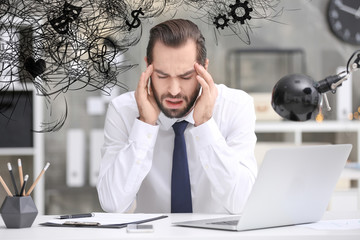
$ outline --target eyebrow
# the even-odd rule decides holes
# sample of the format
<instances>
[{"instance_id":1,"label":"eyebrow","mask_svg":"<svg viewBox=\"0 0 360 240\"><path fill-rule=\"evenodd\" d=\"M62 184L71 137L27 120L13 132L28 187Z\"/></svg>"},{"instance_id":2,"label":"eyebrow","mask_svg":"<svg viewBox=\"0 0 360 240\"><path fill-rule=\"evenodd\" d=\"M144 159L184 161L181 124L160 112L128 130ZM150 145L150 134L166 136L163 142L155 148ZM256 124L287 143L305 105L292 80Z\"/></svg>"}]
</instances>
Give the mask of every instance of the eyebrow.
<instances>
[{"instance_id":1,"label":"eyebrow","mask_svg":"<svg viewBox=\"0 0 360 240\"><path fill-rule=\"evenodd\" d=\"M178 77L184 77L189 75L195 72L195 69L192 69L182 74L178 75ZM155 69L154 72L155 72L162 75L166 76L170 76L169 74L157 69Z\"/></svg>"}]
</instances>

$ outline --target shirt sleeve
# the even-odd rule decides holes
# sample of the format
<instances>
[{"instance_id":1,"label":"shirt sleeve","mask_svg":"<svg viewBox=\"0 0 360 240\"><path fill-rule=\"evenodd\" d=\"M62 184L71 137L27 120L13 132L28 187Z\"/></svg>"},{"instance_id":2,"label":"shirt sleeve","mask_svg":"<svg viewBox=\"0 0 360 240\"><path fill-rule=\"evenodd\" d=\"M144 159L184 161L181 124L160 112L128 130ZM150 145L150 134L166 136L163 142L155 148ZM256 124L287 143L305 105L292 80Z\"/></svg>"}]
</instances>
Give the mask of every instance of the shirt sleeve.
<instances>
[{"instance_id":1,"label":"shirt sleeve","mask_svg":"<svg viewBox=\"0 0 360 240\"><path fill-rule=\"evenodd\" d=\"M124 212L130 209L136 198L136 195L140 187L143 180L151 169L154 147L156 140L159 127L147 124L137 119L133 123L131 127L125 125L127 124L126 117L117 112L114 106L110 103L105 122L104 132L105 142L102 151L102 156L97 187L100 203L104 211L109 212Z\"/></svg>"},{"instance_id":2,"label":"shirt sleeve","mask_svg":"<svg viewBox=\"0 0 360 240\"><path fill-rule=\"evenodd\" d=\"M257 164L254 154L254 150L256 142L255 127L255 120L256 120L252 97L240 110L233 109L229 117L226 121L228 125L226 131L221 132L216 122L213 118L201 125L192 129L191 133L198 147L198 156L211 184L211 194L229 213L236 214L241 213L244 205L253 186L257 173Z\"/></svg>"}]
</instances>

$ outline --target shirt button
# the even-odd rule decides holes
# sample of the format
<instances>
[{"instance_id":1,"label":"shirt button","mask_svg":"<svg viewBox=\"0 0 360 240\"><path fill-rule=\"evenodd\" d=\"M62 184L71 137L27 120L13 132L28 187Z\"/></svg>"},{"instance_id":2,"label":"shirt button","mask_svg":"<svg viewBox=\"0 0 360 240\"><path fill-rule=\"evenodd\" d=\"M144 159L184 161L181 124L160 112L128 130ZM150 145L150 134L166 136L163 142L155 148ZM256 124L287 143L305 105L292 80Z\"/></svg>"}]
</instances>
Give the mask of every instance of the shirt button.
<instances>
[{"instance_id":1,"label":"shirt button","mask_svg":"<svg viewBox=\"0 0 360 240\"><path fill-rule=\"evenodd\" d=\"M141 161L139 160L136 161L137 164L141 164Z\"/></svg>"},{"instance_id":2,"label":"shirt button","mask_svg":"<svg viewBox=\"0 0 360 240\"><path fill-rule=\"evenodd\" d=\"M148 133L150 134L147 134L147 138L150 139L152 138L152 134Z\"/></svg>"},{"instance_id":3,"label":"shirt button","mask_svg":"<svg viewBox=\"0 0 360 240\"><path fill-rule=\"evenodd\" d=\"M201 139L199 138L201 137L197 136L195 137L196 141L199 141Z\"/></svg>"}]
</instances>

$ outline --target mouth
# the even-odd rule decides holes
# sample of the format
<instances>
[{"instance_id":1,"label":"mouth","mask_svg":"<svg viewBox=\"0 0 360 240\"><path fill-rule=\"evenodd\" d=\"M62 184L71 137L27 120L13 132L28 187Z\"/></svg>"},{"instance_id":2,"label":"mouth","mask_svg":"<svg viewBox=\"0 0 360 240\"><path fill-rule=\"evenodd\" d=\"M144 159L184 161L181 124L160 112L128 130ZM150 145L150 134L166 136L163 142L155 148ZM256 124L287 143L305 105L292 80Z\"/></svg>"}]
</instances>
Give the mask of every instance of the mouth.
<instances>
[{"instance_id":1,"label":"mouth","mask_svg":"<svg viewBox=\"0 0 360 240\"><path fill-rule=\"evenodd\" d=\"M165 99L165 103L168 108L173 109L177 109L181 108L184 102L184 100L183 99L173 98L167 98L169 99Z\"/></svg>"}]
</instances>

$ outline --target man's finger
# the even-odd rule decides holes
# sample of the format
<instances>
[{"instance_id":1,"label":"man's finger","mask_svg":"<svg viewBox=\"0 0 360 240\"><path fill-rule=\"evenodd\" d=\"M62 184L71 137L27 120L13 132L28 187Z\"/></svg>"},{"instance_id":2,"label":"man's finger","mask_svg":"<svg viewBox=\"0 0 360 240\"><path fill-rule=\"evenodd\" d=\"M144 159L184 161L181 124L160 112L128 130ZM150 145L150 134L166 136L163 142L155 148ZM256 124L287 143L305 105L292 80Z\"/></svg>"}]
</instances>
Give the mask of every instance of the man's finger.
<instances>
[{"instance_id":1,"label":"man's finger","mask_svg":"<svg viewBox=\"0 0 360 240\"><path fill-rule=\"evenodd\" d=\"M148 79L150 77L153 71L153 65L152 64L148 66L145 71L145 75Z\"/></svg>"},{"instance_id":2,"label":"man's finger","mask_svg":"<svg viewBox=\"0 0 360 240\"><path fill-rule=\"evenodd\" d=\"M210 89L209 85L204 78L199 75L197 75L196 78L201 86L202 86L203 91L209 91L209 87Z\"/></svg>"},{"instance_id":3,"label":"man's finger","mask_svg":"<svg viewBox=\"0 0 360 240\"><path fill-rule=\"evenodd\" d=\"M144 74L145 82L145 86L143 86L147 89L148 82L151 75L153 71L153 66L151 65L149 65L145 71Z\"/></svg>"},{"instance_id":4,"label":"man's finger","mask_svg":"<svg viewBox=\"0 0 360 240\"><path fill-rule=\"evenodd\" d=\"M150 64L142 74L141 73L140 80L138 85L138 89L140 90L144 90L143 89L147 90L147 86L149 79L149 78L151 75L153 71L153 66L151 65Z\"/></svg>"},{"instance_id":5,"label":"man's finger","mask_svg":"<svg viewBox=\"0 0 360 240\"><path fill-rule=\"evenodd\" d=\"M209 73L203 66L195 62L195 69L198 74L210 85L213 86L214 82L211 75Z\"/></svg>"}]
</instances>

